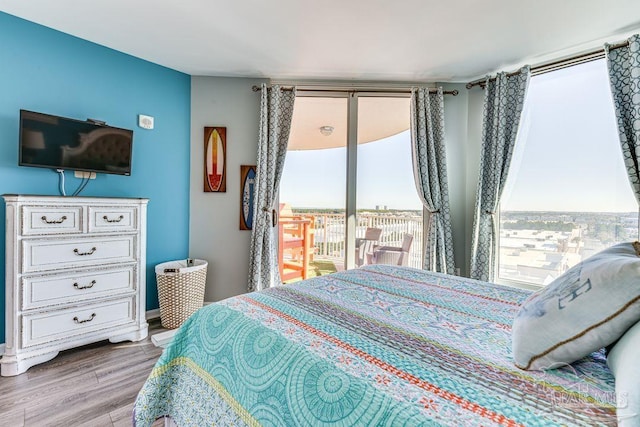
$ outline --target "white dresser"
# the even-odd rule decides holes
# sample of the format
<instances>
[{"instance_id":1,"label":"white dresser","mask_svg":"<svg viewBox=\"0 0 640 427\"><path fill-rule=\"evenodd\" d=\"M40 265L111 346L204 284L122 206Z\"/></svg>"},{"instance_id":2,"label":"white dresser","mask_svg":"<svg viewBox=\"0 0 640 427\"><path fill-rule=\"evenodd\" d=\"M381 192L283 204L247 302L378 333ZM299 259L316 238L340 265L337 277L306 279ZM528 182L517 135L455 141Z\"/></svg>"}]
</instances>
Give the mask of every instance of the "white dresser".
<instances>
[{"instance_id":1,"label":"white dresser","mask_svg":"<svg viewBox=\"0 0 640 427\"><path fill-rule=\"evenodd\" d=\"M106 339L112 342L141 340L147 336L148 326L145 317L146 215L147 199L4 195L6 206L6 334L5 352L0 362L1 376L19 375L34 365L54 358L59 351Z\"/></svg>"}]
</instances>

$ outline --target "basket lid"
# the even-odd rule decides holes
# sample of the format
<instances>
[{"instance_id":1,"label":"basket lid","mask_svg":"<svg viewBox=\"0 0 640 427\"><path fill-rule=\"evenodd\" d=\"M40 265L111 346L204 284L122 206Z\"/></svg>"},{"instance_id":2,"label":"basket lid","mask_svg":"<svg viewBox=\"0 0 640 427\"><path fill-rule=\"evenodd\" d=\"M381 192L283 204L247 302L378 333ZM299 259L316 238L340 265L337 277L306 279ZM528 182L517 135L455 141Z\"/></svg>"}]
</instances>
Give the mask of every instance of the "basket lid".
<instances>
[{"instance_id":1,"label":"basket lid","mask_svg":"<svg viewBox=\"0 0 640 427\"><path fill-rule=\"evenodd\" d=\"M199 259L186 259L184 260L179 260L171 261L163 263L156 265L155 270L156 274L182 274L196 271L207 267L208 263L207 261Z\"/></svg>"}]
</instances>

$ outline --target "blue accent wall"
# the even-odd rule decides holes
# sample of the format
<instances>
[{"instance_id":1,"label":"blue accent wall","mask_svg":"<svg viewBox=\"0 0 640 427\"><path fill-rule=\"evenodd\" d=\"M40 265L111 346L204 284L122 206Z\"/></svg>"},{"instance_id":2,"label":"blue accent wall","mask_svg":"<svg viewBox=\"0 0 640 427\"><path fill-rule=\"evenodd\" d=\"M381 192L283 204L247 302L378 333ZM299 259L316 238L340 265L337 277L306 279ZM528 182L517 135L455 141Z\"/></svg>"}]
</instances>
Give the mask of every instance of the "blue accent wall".
<instances>
[{"instance_id":1,"label":"blue accent wall","mask_svg":"<svg viewBox=\"0 0 640 427\"><path fill-rule=\"evenodd\" d=\"M113 126L134 130L132 176L99 174L83 191L82 196L129 197L148 198L147 257L147 309L158 308L154 266L161 262L188 257L189 241L190 109L190 76L4 13L0 12L0 193L58 195L58 177L53 170L18 166L19 109L23 109L83 120L89 118L101 120ZM0 292L0 343L5 342L5 285ZM155 117L155 129L147 130L137 127L138 113ZM81 181L70 170L66 174L67 194L72 193ZM5 211L3 202L0 211L0 222L4 237ZM5 283L5 263L0 262L0 282ZM0 259L5 260L5 248L3 242L0 246Z\"/></svg>"}]
</instances>

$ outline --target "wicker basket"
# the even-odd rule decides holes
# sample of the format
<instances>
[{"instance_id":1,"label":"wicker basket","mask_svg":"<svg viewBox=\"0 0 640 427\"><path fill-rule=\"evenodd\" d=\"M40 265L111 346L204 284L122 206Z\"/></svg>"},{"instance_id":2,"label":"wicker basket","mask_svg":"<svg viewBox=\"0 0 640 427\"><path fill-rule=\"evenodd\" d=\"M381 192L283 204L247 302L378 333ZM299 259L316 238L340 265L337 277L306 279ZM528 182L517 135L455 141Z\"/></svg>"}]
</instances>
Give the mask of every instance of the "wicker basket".
<instances>
[{"instance_id":1,"label":"wicker basket","mask_svg":"<svg viewBox=\"0 0 640 427\"><path fill-rule=\"evenodd\" d=\"M161 321L163 328L174 329L180 327L184 321L203 305L207 270L208 263L204 260L192 259L173 261L160 264L155 267L160 309Z\"/></svg>"}]
</instances>

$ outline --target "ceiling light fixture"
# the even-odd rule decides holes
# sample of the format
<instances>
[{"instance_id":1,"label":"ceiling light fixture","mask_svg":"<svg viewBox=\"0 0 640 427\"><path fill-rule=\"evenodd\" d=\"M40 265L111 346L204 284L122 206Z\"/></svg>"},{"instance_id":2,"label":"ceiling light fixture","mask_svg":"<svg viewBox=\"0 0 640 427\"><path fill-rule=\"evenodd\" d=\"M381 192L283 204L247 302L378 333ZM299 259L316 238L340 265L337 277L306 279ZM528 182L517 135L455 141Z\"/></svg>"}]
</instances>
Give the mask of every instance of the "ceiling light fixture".
<instances>
[{"instance_id":1,"label":"ceiling light fixture","mask_svg":"<svg viewBox=\"0 0 640 427\"><path fill-rule=\"evenodd\" d=\"M332 126L324 125L326 126L322 126L318 129L320 129L320 133L325 136L329 136L333 133L334 127Z\"/></svg>"}]
</instances>

